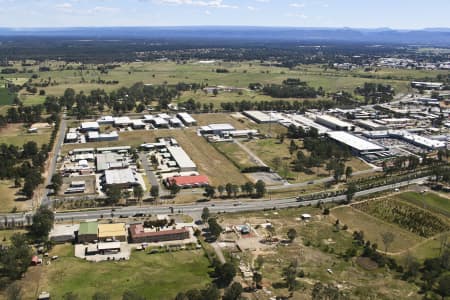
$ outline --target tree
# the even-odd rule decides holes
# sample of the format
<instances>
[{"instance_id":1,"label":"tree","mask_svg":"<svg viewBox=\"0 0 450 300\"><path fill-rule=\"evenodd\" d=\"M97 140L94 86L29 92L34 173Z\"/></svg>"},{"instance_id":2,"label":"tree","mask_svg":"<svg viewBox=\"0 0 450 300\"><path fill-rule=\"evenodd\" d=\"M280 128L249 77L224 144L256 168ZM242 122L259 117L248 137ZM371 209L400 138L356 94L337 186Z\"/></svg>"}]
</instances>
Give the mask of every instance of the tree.
<instances>
[{"instance_id":1,"label":"tree","mask_svg":"<svg viewBox=\"0 0 450 300\"><path fill-rule=\"evenodd\" d=\"M92 296L92 300L110 300L111 298L112 297L108 294L103 292L97 292Z\"/></svg>"},{"instance_id":2,"label":"tree","mask_svg":"<svg viewBox=\"0 0 450 300\"><path fill-rule=\"evenodd\" d=\"M293 240L294 241L297 236L297 232L294 228L290 228L287 233L287 236L292 244Z\"/></svg>"},{"instance_id":3,"label":"tree","mask_svg":"<svg viewBox=\"0 0 450 300\"><path fill-rule=\"evenodd\" d=\"M346 199L347 203L350 203L354 196L357 191L357 187L354 183L350 183L347 188L346 193Z\"/></svg>"},{"instance_id":4,"label":"tree","mask_svg":"<svg viewBox=\"0 0 450 300\"><path fill-rule=\"evenodd\" d=\"M227 194L227 197L230 198L233 192L233 185L231 183L227 183L225 187L225 190Z\"/></svg>"},{"instance_id":5,"label":"tree","mask_svg":"<svg viewBox=\"0 0 450 300\"><path fill-rule=\"evenodd\" d=\"M133 187L133 194L134 198L135 198L139 201L137 202L141 202L141 201L144 195L144 192L142 187L140 184Z\"/></svg>"},{"instance_id":6,"label":"tree","mask_svg":"<svg viewBox=\"0 0 450 300\"><path fill-rule=\"evenodd\" d=\"M255 260L255 268L256 270L260 270L262 267L264 263L264 258L262 257L264 256L258 255Z\"/></svg>"},{"instance_id":7,"label":"tree","mask_svg":"<svg viewBox=\"0 0 450 300\"><path fill-rule=\"evenodd\" d=\"M216 237L220 237L219 236L223 230L221 226L220 226L215 218L210 218L209 217L208 222L209 229L212 235Z\"/></svg>"},{"instance_id":8,"label":"tree","mask_svg":"<svg viewBox=\"0 0 450 300\"><path fill-rule=\"evenodd\" d=\"M212 198L214 197L215 193L215 188L213 186L207 185L205 188L205 196L211 199Z\"/></svg>"},{"instance_id":9,"label":"tree","mask_svg":"<svg viewBox=\"0 0 450 300\"><path fill-rule=\"evenodd\" d=\"M210 217L210 212L208 207L204 207L202 211L202 213L201 218L204 223L206 223Z\"/></svg>"},{"instance_id":10,"label":"tree","mask_svg":"<svg viewBox=\"0 0 450 300\"><path fill-rule=\"evenodd\" d=\"M225 191L225 187L223 185L219 185L217 189L220 195L221 198L224 191Z\"/></svg>"},{"instance_id":11,"label":"tree","mask_svg":"<svg viewBox=\"0 0 450 300\"><path fill-rule=\"evenodd\" d=\"M25 235L21 234L15 234L11 236L10 241L11 241L9 247L0 249L0 262L2 271L8 278L13 279L19 279L23 273L25 273L30 263L32 255L32 251L29 245Z\"/></svg>"},{"instance_id":12,"label":"tree","mask_svg":"<svg viewBox=\"0 0 450 300\"><path fill-rule=\"evenodd\" d=\"M181 187L176 184L172 184L170 187L170 193L173 197L180 192L181 188Z\"/></svg>"},{"instance_id":13,"label":"tree","mask_svg":"<svg viewBox=\"0 0 450 300\"><path fill-rule=\"evenodd\" d=\"M152 186L150 190L150 194L153 198L157 199L159 196L159 186Z\"/></svg>"},{"instance_id":14,"label":"tree","mask_svg":"<svg viewBox=\"0 0 450 300\"><path fill-rule=\"evenodd\" d=\"M234 282L225 290L224 295L222 299L225 300L236 300L240 299L241 295L243 291L243 288L241 284L237 282Z\"/></svg>"},{"instance_id":15,"label":"tree","mask_svg":"<svg viewBox=\"0 0 450 300\"><path fill-rule=\"evenodd\" d=\"M381 232L381 236L384 246L385 244L385 252L387 255L388 249L388 247L391 245L395 238L394 234L391 232L383 232L382 234Z\"/></svg>"},{"instance_id":16,"label":"tree","mask_svg":"<svg viewBox=\"0 0 450 300\"><path fill-rule=\"evenodd\" d=\"M292 261L289 265L283 269L283 276L284 278L289 291L294 291L297 286L297 279L296 281L297 273L297 268L298 264L297 261Z\"/></svg>"},{"instance_id":17,"label":"tree","mask_svg":"<svg viewBox=\"0 0 450 300\"><path fill-rule=\"evenodd\" d=\"M232 188L233 197L236 198L239 191L239 186L235 184L234 185L233 183Z\"/></svg>"},{"instance_id":18,"label":"tree","mask_svg":"<svg viewBox=\"0 0 450 300\"><path fill-rule=\"evenodd\" d=\"M236 269L234 265L231 263L227 262L223 264L218 264L215 269L215 273L217 277L217 281L220 285L221 286L227 286L231 283L234 278L236 274Z\"/></svg>"},{"instance_id":19,"label":"tree","mask_svg":"<svg viewBox=\"0 0 450 300\"><path fill-rule=\"evenodd\" d=\"M129 290L126 290L122 295L122 300L146 300L146 298L140 295L133 291Z\"/></svg>"},{"instance_id":20,"label":"tree","mask_svg":"<svg viewBox=\"0 0 450 300\"><path fill-rule=\"evenodd\" d=\"M205 289L202 289L200 293L201 293L201 298L207 300L205 299L218 300L220 297L220 292L216 285L214 284L208 284Z\"/></svg>"},{"instance_id":21,"label":"tree","mask_svg":"<svg viewBox=\"0 0 450 300\"><path fill-rule=\"evenodd\" d=\"M446 299L445 298L450 296L450 273L446 273L440 277L438 283L438 287L437 292L438 290L439 295L441 295L442 299Z\"/></svg>"},{"instance_id":22,"label":"tree","mask_svg":"<svg viewBox=\"0 0 450 300\"><path fill-rule=\"evenodd\" d=\"M122 196L121 189L120 187L116 185L111 185L113 186L109 186L106 190L106 194L108 198L108 204L113 205L117 204L121 198Z\"/></svg>"},{"instance_id":23,"label":"tree","mask_svg":"<svg viewBox=\"0 0 450 300\"><path fill-rule=\"evenodd\" d=\"M244 184L243 189L247 194L249 196L251 196L253 193L255 187L253 183L249 181Z\"/></svg>"},{"instance_id":24,"label":"tree","mask_svg":"<svg viewBox=\"0 0 450 300\"><path fill-rule=\"evenodd\" d=\"M333 176L334 180L338 183L344 173L345 169L344 171L345 166L344 163L340 162L338 163L336 163L333 170L334 171Z\"/></svg>"},{"instance_id":25,"label":"tree","mask_svg":"<svg viewBox=\"0 0 450 300\"><path fill-rule=\"evenodd\" d=\"M33 216L33 220L30 231L31 235L37 239L43 240L47 240L49 232L53 228L54 218L54 213L46 207L40 207Z\"/></svg>"},{"instance_id":26,"label":"tree","mask_svg":"<svg viewBox=\"0 0 450 300\"><path fill-rule=\"evenodd\" d=\"M347 166L345 170L346 181L347 180L352 176L353 173L353 170L351 166Z\"/></svg>"},{"instance_id":27,"label":"tree","mask_svg":"<svg viewBox=\"0 0 450 300\"><path fill-rule=\"evenodd\" d=\"M13 283L9 285L6 291L6 296L8 300L22 300L23 295L21 287L18 282L13 282Z\"/></svg>"},{"instance_id":28,"label":"tree","mask_svg":"<svg viewBox=\"0 0 450 300\"><path fill-rule=\"evenodd\" d=\"M266 186L263 180L258 180L255 185L256 195L256 197L261 198L265 195L266 191Z\"/></svg>"},{"instance_id":29,"label":"tree","mask_svg":"<svg viewBox=\"0 0 450 300\"><path fill-rule=\"evenodd\" d=\"M276 231L274 226L272 225L268 225L266 228L267 232L268 232L270 237L273 237L275 235Z\"/></svg>"},{"instance_id":30,"label":"tree","mask_svg":"<svg viewBox=\"0 0 450 300\"><path fill-rule=\"evenodd\" d=\"M298 148L298 147L295 142L294 140L291 140L289 148L289 152L291 156Z\"/></svg>"},{"instance_id":31,"label":"tree","mask_svg":"<svg viewBox=\"0 0 450 300\"><path fill-rule=\"evenodd\" d=\"M262 281L262 274L259 272L254 272L253 275L253 283L256 288L258 288L260 285Z\"/></svg>"},{"instance_id":32,"label":"tree","mask_svg":"<svg viewBox=\"0 0 450 300\"><path fill-rule=\"evenodd\" d=\"M52 186L55 191L55 195L56 194L59 192L62 185L63 181L61 174L57 173L53 175L51 180Z\"/></svg>"}]
</instances>

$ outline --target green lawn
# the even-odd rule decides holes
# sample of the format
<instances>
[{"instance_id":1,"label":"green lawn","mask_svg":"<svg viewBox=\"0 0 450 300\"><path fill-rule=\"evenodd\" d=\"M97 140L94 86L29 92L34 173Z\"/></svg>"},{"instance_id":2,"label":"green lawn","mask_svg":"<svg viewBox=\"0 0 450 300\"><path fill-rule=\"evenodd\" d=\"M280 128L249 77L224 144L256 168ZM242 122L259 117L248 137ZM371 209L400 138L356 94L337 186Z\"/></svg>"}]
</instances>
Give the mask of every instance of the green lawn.
<instances>
[{"instance_id":1,"label":"green lawn","mask_svg":"<svg viewBox=\"0 0 450 300\"><path fill-rule=\"evenodd\" d=\"M414 204L426 209L429 209L443 214L450 217L450 199L442 197L437 194L433 193L426 193L406 192L395 196L400 199Z\"/></svg>"},{"instance_id":2,"label":"green lawn","mask_svg":"<svg viewBox=\"0 0 450 300\"><path fill-rule=\"evenodd\" d=\"M48 144L49 142L52 130L51 128L46 128L38 129L38 133L28 133L26 128L24 128L22 124L10 124L9 126L0 130L0 144L4 143L8 144L12 144L17 146L21 146L26 143L30 141L35 141L39 147L43 144Z\"/></svg>"},{"instance_id":3,"label":"green lawn","mask_svg":"<svg viewBox=\"0 0 450 300\"><path fill-rule=\"evenodd\" d=\"M217 143L213 144L216 149L224 155L231 161L240 169L249 168L247 167L257 166L251 159L249 155L238 145L236 143L230 142L224 142L222 143Z\"/></svg>"},{"instance_id":4,"label":"green lawn","mask_svg":"<svg viewBox=\"0 0 450 300\"><path fill-rule=\"evenodd\" d=\"M177 252L151 255L144 252L133 252L130 261L90 263L73 257L72 245L57 246L61 249L55 251L61 258L48 266L42 266L43 276L40 281L46 284L42 285L38 289L49 291L54 299L59 299L69 291L78 294L79 299L90 299L95 292L100 291L109 293L113 299L120 299L124 291L131 290L150 299L173 299L178 292L194 288L201 288L211 281L209 274L209 262L204 255L202 250ZM33 298L34 295L27 295Z\"/></svg>"},{"instance_id":5,"label":"green lawn","mask_svg":"<svg viewBox=\"0 0 450 300\"><path fill-rule=\"evenodd\" d=\"M12 92L11 94L8 89L3 87L0 87L0 105L8 105L12 104L15 96Z\"/></svg>"}]
</instances>

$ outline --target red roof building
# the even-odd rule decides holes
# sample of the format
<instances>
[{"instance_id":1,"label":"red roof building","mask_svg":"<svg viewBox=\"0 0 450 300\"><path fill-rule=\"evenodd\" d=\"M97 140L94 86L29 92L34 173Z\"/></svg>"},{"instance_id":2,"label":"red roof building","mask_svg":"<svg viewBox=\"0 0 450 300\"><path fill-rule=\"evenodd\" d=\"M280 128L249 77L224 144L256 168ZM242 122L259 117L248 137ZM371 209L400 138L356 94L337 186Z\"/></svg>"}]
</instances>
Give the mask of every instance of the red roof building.
<instances>
[{"instance_id":1,"label":"red roof building","mask_svg":"<svg viewBox=\"0 0 450 300\"><path fill-rule=\"evenodd\" d=\"M177 176L168 178L166 181L167 186L171 186L175 184L183 188L203 187L209 185L209 180L207 176L201 175L197 175L195 176Z\"/></svg>"}]
</instances>

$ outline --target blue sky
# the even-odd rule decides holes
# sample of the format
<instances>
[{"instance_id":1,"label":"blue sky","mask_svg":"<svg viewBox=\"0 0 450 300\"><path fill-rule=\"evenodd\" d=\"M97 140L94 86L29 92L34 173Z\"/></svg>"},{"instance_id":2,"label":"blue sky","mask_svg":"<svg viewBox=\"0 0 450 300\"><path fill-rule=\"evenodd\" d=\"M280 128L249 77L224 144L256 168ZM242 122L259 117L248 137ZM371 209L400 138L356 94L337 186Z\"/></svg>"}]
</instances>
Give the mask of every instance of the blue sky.
<instances>
[{"instance_id":1,"label":"blue sky","mask_svg":"<svg viewBox=\"0 0 450 300\"><path fill-rule=\"evenodd\" d=\"M388 27L400 29L411 29L431 27L450 27L450 0L444 0L282 0L130 0L126 1L112 0L0 0L0 27L58 27L81 26L177 26L200 25L234 25L267 26L322 27L346 27L371 28Z\"/></svg>"}]
</instances>

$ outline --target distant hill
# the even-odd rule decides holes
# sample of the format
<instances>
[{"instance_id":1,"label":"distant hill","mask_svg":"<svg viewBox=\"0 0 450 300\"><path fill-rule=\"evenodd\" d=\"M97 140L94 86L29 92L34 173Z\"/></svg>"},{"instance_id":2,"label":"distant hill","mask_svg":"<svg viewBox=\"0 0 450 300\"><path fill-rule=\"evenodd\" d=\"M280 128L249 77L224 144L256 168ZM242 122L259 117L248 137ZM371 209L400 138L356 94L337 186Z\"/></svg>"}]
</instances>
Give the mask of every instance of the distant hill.
<instances>
[{"instance_id":1,"label":"distant hill","mask_svg":"<svg viewBox=\"0 0 450 300\"><path fill-rule=\"evenodd\" d=\"M0 37L57 37L75 39L138 39L161 40L240 40L250 42L265 42L270 43L283 41L298 42L304 41L311 42L343 42L389 44L417 44L443 46L450 46L450 28L434 28L419 30L395 30L387 28L369 29L337 28L303 28L281 27L223 27L219 26L213 27L200 27L106 27L54 28L26 28L20 29L0 28Z\"/></svg>"}]
</instances>

